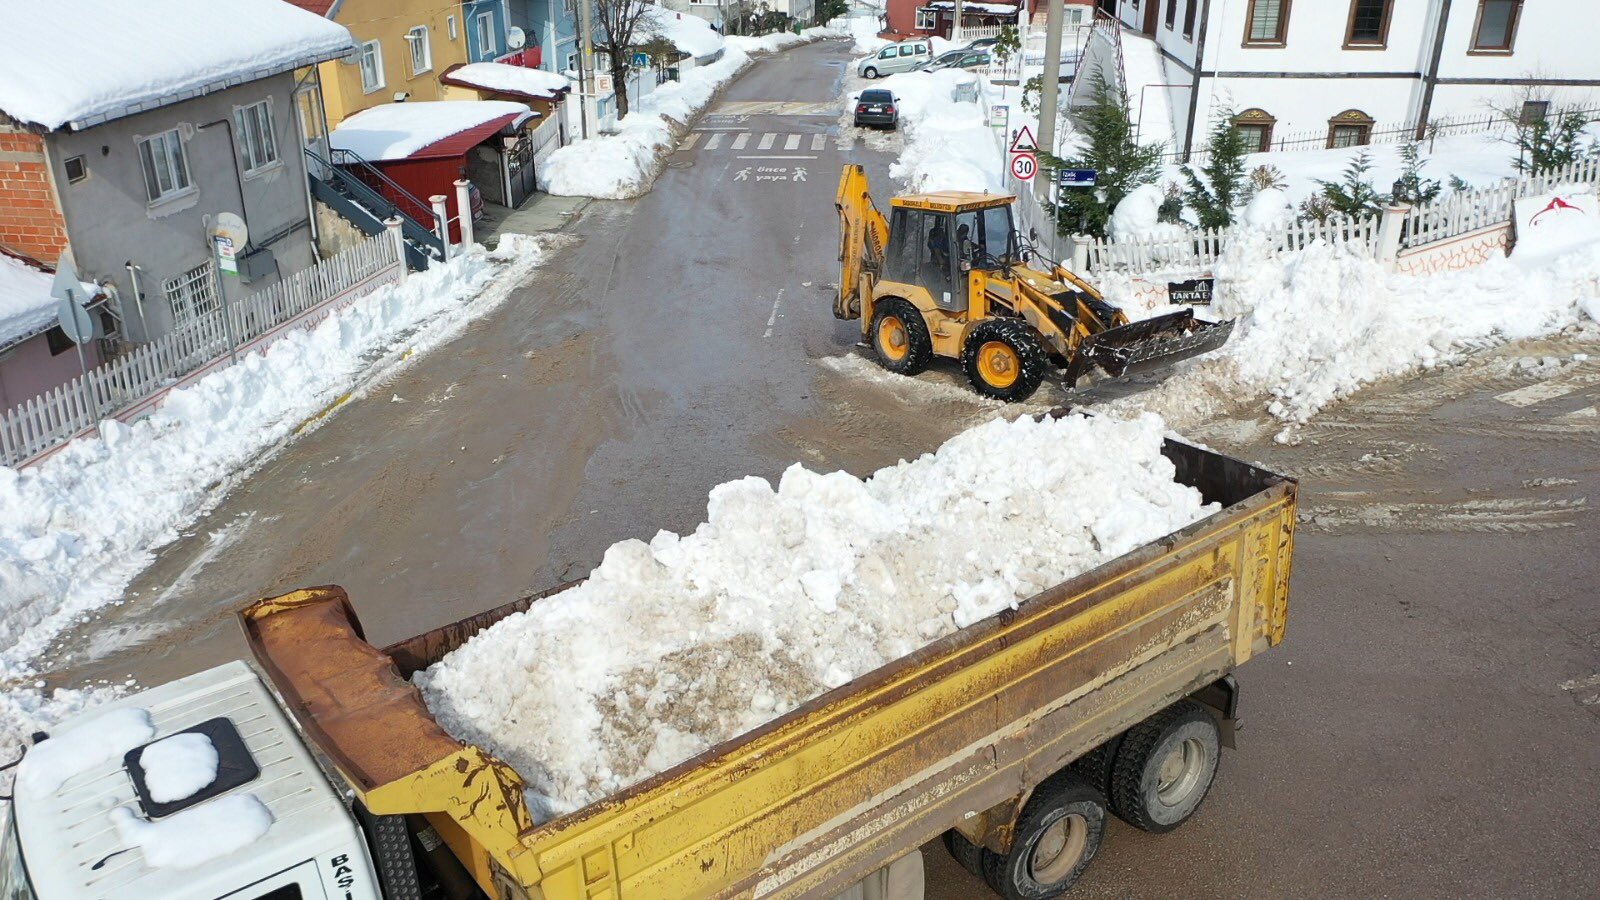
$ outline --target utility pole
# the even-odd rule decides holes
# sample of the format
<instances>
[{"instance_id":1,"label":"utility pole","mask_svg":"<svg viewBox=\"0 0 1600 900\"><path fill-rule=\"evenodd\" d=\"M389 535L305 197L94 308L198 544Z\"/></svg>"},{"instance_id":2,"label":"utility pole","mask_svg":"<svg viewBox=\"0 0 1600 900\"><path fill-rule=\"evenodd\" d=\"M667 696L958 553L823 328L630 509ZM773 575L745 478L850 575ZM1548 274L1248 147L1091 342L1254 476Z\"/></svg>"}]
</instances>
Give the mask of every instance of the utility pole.
<instances>
[{"instance_id":1,"label":"utility pole","mask_svg":"<svg viewBox=\"0 0 1600 900\"><path fill-rule=\"evenodd\" d=\"M1063 0L1048 0L1044 67L1041 80L1039 145L1046 152L1054 155L1056 148L1056 134L1063 21L1064 17Z\"/></svg>"},{"instance_id":2,"label":"utility pole","mask_svg":"<svg viewBox=\"0 0 1600 900\"><path fill-rule=\"evenodd\" d=\"M962 33L963 0L954 0L954 16L950 40L955 43L960 44Z\"/></svg>"},{"instance_id":3,"label":"utility pole","mask_svg":"<svg viewBox=\"0 0 1600 900\"><path fill-rule=\"evenodd\" d=\"M580 69L580 76L583 104L583 137L590 137L591 127L598 136L599 124L597 101L598 86L595 75L592 36L593 27L592 0L581 0Z\"/></svg>"}]
</instances>

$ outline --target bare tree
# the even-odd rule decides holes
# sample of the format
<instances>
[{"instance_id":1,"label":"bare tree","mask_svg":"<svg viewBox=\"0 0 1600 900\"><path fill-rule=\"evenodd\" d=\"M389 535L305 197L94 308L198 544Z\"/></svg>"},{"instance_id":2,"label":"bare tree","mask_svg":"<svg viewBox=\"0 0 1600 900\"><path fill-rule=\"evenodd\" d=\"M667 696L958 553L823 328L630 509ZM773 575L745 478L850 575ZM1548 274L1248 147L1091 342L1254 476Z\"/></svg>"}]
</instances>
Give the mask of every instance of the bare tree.
<instances>
[{"instance_id":1,"label":"bare tree","mask_svg":"<svg viewBox=\"0 0 1600 900\"><path fill-rule=\"evenodd\" d=\"M593 0L594 19L597 33L591 39L594 49L606 53L617 99L617 116L619 120L628 114L627 80L634 46L650 40L656 33L655 15L650 10L668 11L644 0Z\"/></svg>"}]
</instances>

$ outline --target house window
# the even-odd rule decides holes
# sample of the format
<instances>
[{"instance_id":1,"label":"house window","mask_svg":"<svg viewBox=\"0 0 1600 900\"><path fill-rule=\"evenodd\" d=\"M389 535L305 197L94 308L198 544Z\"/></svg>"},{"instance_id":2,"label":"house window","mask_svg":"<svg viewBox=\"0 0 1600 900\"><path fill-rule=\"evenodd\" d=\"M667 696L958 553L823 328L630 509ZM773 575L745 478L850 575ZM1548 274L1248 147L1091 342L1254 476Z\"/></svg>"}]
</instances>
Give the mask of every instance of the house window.
<instances>
[{"instance_id":1,"label":"house window","mask_svg":"<svg viewBox=\"0 0 1600 900\"><path fill-rule=\"evenodd\" d=\"M565 70L574 72L578 71L578 55L576 52L572 52L567 55L566 67Z\"/></svg>"},{"instance_id":2,"label":"house window","mask_svg":"<svg viewBox=\"0 0 1600 900\"><path fill-rule=\"evenodd\" d=\"M1248 0L1249 4L1244 44L1248 46L1283 46L1286 42L1286 34L1290 8L1290 0Z\"/></svg>"},{"instance_id":3,"label":"house window","mask_svg":"<svg viewBox=\"0 0 1600 900\"><path fill-rule=\"evenodd\" d=\"M1545 120L1549 112L1550 100L1542 101L1525 101L1522 105L1518 121L1519 127L1529 127Z\"/></svg>"},{"instance_id":4,"label":"house window","mask_svg":"<svg viewBox=\"0 0 1600 900\"><path fill-rule=\"evenodd\" d=\"M1341 113L1330 120L1327 145L1330 149L1360 146L1370 143L1374 120L1361 111L1352 109Z\"/></svg>"},{"instance_id":5,"label":"house window","mask_svg":"<svg viewBox=\"0 0 1600 900\"><path fill-rule=\"evenodd\" d=\"M458 29L456 15L451 15L447 17L447 33L450 41L455 41L458 37Z\"/></svg>"},{"instance_id":6,"label":"house window","mask_svg":"<svg viewBox=\"0 0 1600 900\"><path fill-rule=\"evenodd\" d=\"M432 68L431 55L431 48L429 40L429 29L425 26L418 26L409 30L406 37L409 47L412 74L416 75L428 71Z\"/></svg>"},{"instance_id":7,"label":"house window","mask_svg":"<svg viewBox=\"0 0 1600 900\"><path fill-rule=\"evenodd\" d=\"M1165 25L1168 30L1174 29L1176 18L1176 8L1178 0L1167 0L1165 11Z\"/></svg>"},{"instance_id":8,"label":"house window","mask_svg":"<svg viewBox=\"0 0 1600 900\"><path fill-rule=\"evenodd\" d=\"M1382 48L1386 43L1392 0L1352 0L1345 44L1345 48Z\"/></svg>"},{"instance_id":9,"label":"house window","mask_svg":"<svg viewBox=\"0 0 1600 900\"><path fill-rule=\"evenodd\" d=\"M485 12L477 15L475 22L477 40L481 57L488 58L497 52L497 46L495 41L493 16L493 12Z\"/></svg>"},{"instance_id":10,"label":"house window","mask_svg":"<svg viewBox=\"0 0 1600 900\"><path fill-rule=\"evenodd\" d=\"M1521 0L1480 0L1473 36L1473 52L1508 53L1512 51L1516 31L1520 16Z\"/></svg>"},{"instance_id":11,"label":"house window","mask_svg":"<svg viewBox=\"0 0 1600 900\"><path fill-rule=\"evenodd\" d=\"M71 183L82 182L87 176L86 163L83 155L67 158L63 164L67 180Z\"/></svg>"},{"instance_id":12,"label":"house window","mask_svg":"<svg viewBox=\"0 0 1600 900\"><path fill-rule=\"evenodd\" d=\"M259 170L278 161L278 155L271 111L268 100L235 110L236 142L243 157L247 173Z\"/></svg>"},{"instance_id":13,"label":"house window","mask_svg":"<svg viewBox=\"0 0 1600 900\"><path fill-rule=\"evenodd\" d=\"M210 261L168 281L163 283L163 291L172 313L175 327L180 328L191 324L202 317L215 313L219 308L213 288L214 278Z\"/></svg>"},{"instance_id":14,"label":"house window","mask_svg":"<svg viewBox=\"0 0 1600 900\"><path fill-rule=\"evenodd\" d=\"M173 129L161 134L137 140L138 148L147 190L147 199L153 203L190 190L190 177L182 141L177 130Z\"/></svg>"},{"instance_id":15,"label":"house window","mask_svg":"<svg viewBox=\"0 0 1600 900\"><path fill-rule=\"evenodd\" d=\"M924 7L916 9L916 21L915 28L919 31L929 31L934 30L937 26L937 11L930 7Z\"/></svg>"},{"instance_id":16,"label":"house window","mask_svg":"<svg viewBox=\"0 0 1600 900\"><path fill-rule=\"evenodd\" d=\"M1186 0L1183 28L1183 35L1187 38L1193 39L1197 8L1201 0Z\"/></svg>"},{"instance_id":17,"label":"house window","mask_svg":"<svg viewBox=\"0 0 1600 900\"><path fill-rule=\"evenodd\" d=\"M45 332L48 350L53 357L66 352L74 347L74 342L68 338L61 326L53 326Z\"/></svg>"},{"instance_id":18,"label":"house window","mask_svg":"<svg viewBox=\"0 0 1600 900\"><path fill-rule=\"evenodd\" d=\"M381 45L377 40L364 42L361 46L359 60L363 91L368 94L385 87Z\"/></svg>"},{"instance_id":19,"label":"house window","mask_svg":"<svg viewBox=\"0 0 1600 900\"><path fill-rule=\"evenodd\" d=\"M1267 152L1270 148L1275 119L1259 108L1252 108L1234 117L1231 124L1243 137L1245 146L1249 152Z\"/></svg>"}]
</instances>

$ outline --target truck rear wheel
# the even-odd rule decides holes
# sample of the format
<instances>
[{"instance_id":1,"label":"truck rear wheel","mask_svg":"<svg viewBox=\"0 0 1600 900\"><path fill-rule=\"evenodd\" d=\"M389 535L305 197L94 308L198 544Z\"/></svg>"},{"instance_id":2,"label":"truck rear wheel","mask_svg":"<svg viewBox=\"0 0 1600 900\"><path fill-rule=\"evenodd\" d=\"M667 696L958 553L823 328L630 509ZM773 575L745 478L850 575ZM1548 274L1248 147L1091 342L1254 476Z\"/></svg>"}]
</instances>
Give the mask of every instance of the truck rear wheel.
<instances>
[{"instance_id":1,"label":"truck rear wheel","mask_svg":"<svg viewBox=\"0 0 1600 900\"><path fill-rule=\"evenodd\" d=\"M884 368L902 375L916 375L927 369L933 357L933 348L926 321L913 304L901 298L891 297L878 301L875 306L870 332L874 352Z\"/></svg>"},{"instance_id":2,"label":"truck rear wheel","mask_svg":"<svg viewBox=\"0 0 1600 900\"><path fill-rule=\"evenodd\" d=\"M978 877L983 877L982 858L983 848L975 845L957 830L951 829L944 832L943 841L947 850L963 869Z\"/></svg>"},{"instance_id":3,"label":"truck rear wheel","mask_svg":"<svg viewBox=\"0 0 1600 900\"><path fill-rule=\"evenodd\" d=\"M969 332L962 353L962 363L970 381L980 394L1007 402L1018 402L1028 399L1041 384L1047 363L1046 351L1033 328L1020 319L994 318L978 322Z\"/></svg>"},{"instance_id":4,"label":"truck rear wheel","mask_svg":"<svg viewBox=\"0 0 1600 900\"><path fill-rule=\"evenodd\" d=\"M1127 823L1148 832L1165 833L1178 827L1195 813L1214 782L1220 755L1220 737L1216 719L1196 702L1185 700L1165 709L1128 730L1122 741L1113 764L1110 798L1113 811Z\"/></svg>"},{"instance_id":5,"label":"truck rear wheel","mask_svg":"<svg viewBox=\"0 0 1600 900\"><path fill-rule=\"evenodd\" d=\"M1102 794L1070 770L1051 777L1036 789L1015 826L1011 851L1004 856L982 849L983 874L990 887L1007 900L1047 900L1061 896L1076 882L1097 852L1104 831L1106 812Z\"/></svg>"}]
</instances>

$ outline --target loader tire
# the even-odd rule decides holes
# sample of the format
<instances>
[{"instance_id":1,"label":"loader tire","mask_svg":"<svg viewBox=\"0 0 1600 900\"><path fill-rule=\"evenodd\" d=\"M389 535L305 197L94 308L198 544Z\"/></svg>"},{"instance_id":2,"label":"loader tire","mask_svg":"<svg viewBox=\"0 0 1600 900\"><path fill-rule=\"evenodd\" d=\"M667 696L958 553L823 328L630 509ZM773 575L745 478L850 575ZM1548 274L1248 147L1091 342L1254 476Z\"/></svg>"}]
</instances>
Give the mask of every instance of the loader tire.
<instances>
[{"instance_id":1,"label":"loader tire","mask_svg":"<svg viewBox=\"0 0 1600 900\"><path fill-rule=\"evenodd\" d=\"M1185 699L1155 714L1127 731L1113 762L1110 798L1114 813L1130 825L1152 833L1167 833L1187 821L1197 810L1214 782L1220 754L1220 733L1215 718L1200 705Z\"/></svg>"},{"instance_id":2,"label":"loader tire","mask_svg":"<svg viewBox=\"0 0 1600 900\"><path fill-rule=\"evenodd\" d=\"M884 368L901 375L914 376L926 370L933 357L933 348L926 322L921 313L909 301L899 298L887 298L876 303L870 330L870 337L875 354Z\"/></svg>"},{"instance_id":3,"label":"loader tire","mask_svg":"<svg viewBox=\"0 0 1600 900\"><path fill-rule=\"evenodd\" d=\"M1007 900L1050 900L1066 893L1086 869L1099 847L1107 818L1103 794L1070 770L1063 770L1039 785L1029 800L1015 826L1011 851L1003 855L982 849L984 879L991 889Z\"/></svg>"},{"instance_id":4,"label":"loader tire","mask_svg":"<svg viewBox=\"0 0 1600 900\"><path fill-rule=\"evenodd\" d=\"M1007 402L1020 402L1029 398L1041 385L1048 363L1048 356L1042 342L1032 327L1020 319L993 318L978 322L969 332L962 353L962 364L971 383L980 394Z\"/></svg>"},{"instance_id":5,"label":"loader tire","mask_svg":"<svg viewBox=\"0 0 1600 900\"><path fill-rule=\"evenodd\" d=\"M947 850L960 866L974 876L983 877L982 858L984 849L974 844L958 831L953 828L944 832L943 841Z\"/></svg>"}]
</instances>

